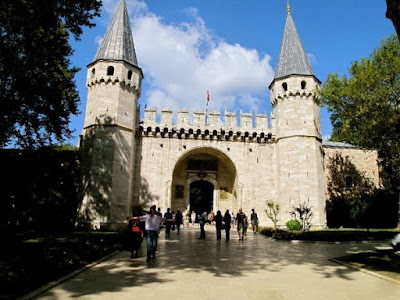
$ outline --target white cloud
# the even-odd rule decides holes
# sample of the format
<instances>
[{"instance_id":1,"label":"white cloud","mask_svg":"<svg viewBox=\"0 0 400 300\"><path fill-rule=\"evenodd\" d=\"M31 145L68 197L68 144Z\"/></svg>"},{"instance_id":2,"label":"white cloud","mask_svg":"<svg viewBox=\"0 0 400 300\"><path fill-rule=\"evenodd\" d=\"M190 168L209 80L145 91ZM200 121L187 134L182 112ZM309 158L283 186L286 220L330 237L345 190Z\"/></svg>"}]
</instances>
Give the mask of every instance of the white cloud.
<instances>
[{"instance_id":1,"label":"white cloud","mask_svg":"<svg viewBox=\"0 0 400 300\"><path fill-rule=\"evenodd\" d=\"M309 61L311 65L314 65L318 63L317 58L313 53L307 53L307 56Z\"/></svg>"},{"instance_id":2,"label":"white cloud","mask_svg":"<svg viewBox=\"0 0 400 300\"><path fill-rule=\"evenodd\" d=\"M139 65L143 70L145 77L146 90L142 91L142 97L141 102L150 107L196 108L201 109L205 107L206 91L209 90L211 95L210 108L214 110L225 108L231 111L238 107L246 111L254 110L260 112L265 112L268 84L272 81L273 73L269 55L260 55L256 49L249 49L239 44L229 44L213 34L207 27L203 19L198 16L196 8L189 7L185 11L191 21L171 24L167 24L162 18L149 11L144 1L127 0L129 9L136 51ZM103 0L105 11L112 13L119 0Z\"/></svg>"},{"instance_id":3,"label":"white cloud","mask_svg":"<svg viewBox=\"0 0 400 300\"><path fill-rule=\"evenodd\" d=\"M329 140L331 137L331 135L323 135L322 139L324 140L322 141L329 141Z\"/></svg>"}]
</instances>

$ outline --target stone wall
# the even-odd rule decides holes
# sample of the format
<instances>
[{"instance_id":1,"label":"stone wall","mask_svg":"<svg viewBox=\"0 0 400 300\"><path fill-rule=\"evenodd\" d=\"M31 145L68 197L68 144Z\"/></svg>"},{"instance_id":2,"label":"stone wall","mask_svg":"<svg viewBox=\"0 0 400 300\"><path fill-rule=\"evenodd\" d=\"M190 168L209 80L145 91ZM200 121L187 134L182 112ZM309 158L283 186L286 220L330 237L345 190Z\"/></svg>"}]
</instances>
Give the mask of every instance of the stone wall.
<instances>
[{"instance_id":1,"label":"stone wall","mask_svg":"<svg viewBox=\"0 0 400 300\"><path fill-rule=\"evenodd\" d=\"M377 188L380 184L379 173L378 158L378 154L376 150L367 150L352 146L348 144L340 143L333 143L325 142L324 145L325 158L324 160L325 174L327 185L330 180L329 159L333 157L337 154L341 155L343 158L348 157L351 163L355 165L359 173L364 174L367 179L371 180Z\"/></svg>"}]
</instances>

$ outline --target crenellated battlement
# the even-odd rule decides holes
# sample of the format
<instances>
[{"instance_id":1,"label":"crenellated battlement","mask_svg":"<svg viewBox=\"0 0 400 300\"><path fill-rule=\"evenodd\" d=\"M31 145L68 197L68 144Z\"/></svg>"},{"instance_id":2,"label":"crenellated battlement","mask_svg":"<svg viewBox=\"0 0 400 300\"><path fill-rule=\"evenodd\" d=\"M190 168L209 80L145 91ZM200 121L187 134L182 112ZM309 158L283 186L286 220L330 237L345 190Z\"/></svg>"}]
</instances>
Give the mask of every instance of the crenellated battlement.
<instances>
[{"instance_id":1,"label":"crenellated battlement","mask_svg":"<svg viewBox=\"0 0 400 300\"><path fill-rule=\"evenodd\" d=\"M275 106L277 101L282 100L290 100L295 98L298 97L305 100L308 99L316 99L317 95L316 92L312 91L308 91L298 90L296 91L290 91L286 92L278 93L275 97L271 98L271 104L273 107Z\"/></svg>"},{"instance_id":2,"label":"crenellated battlement","mask_svg":"<svg viewBox=\"0 0 400 300\"><path fill-rule=\"evenodd\" d=\"M161 108L159 122L157 116L158 112L157 108L145 108L143 120L138 125L138 131L140 135L153 136L185 138L202 138L231 140L245 140L261 142L265 142L270 140L274 137L275 117L271 114L270 120L271 126L268 126L268 118L266 114L240 113L238 116L236 112L231 112L225 111L223 119L220 111L215 111L193 110L191 117L189 109L178 109L176 112L176 122L173 117L174 111L170 108Z\"/></svg>"}]
</instances>

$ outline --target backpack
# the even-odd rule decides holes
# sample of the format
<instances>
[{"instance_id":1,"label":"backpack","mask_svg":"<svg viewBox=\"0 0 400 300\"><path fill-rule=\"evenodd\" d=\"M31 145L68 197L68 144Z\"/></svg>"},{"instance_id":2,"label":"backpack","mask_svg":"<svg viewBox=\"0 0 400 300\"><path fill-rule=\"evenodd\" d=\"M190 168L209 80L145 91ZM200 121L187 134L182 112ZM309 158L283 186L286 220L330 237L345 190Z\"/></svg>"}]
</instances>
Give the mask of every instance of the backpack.
<instances>
[{"instance_id":1,"label":"backpack","mask_svg":"<svg viewBox=\"0 0 400 300\"><path fill-rule=\"evenodd\" d=\"M140 222L138 221L132 221L131 232L141 232L140 226Z\"/></svg>"},{"instance_id":2,"label":"backpack","mask_svg":"<svg viewBox=\"0 0 400 300\"><path fill-rule=\"evenodd\" d=\"M238 225L240 223L244 223L245 217L246 216L242 213L243 214L238 213L237 216L237 221Z\"/></svg>"}]
</instances>

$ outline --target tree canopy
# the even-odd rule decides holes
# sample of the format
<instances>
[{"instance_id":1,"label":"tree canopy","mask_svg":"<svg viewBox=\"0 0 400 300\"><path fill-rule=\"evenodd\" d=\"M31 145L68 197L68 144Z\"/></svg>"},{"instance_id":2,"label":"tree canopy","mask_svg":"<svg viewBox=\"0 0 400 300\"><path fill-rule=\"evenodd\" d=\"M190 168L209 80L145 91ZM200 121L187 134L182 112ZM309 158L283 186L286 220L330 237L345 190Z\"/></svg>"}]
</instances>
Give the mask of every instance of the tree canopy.
<instances>
[{"instance_id":1,"label":"tree canopy","mask_svg":"<svg viewBox=\"0 0 400 300\"><path fill-rule=\"evenodd\" d=\"M377 149L385 174L384 181L385 187L395 190L399 190L400 166L400 46L396 36L392 35L383 41L380 46L368 57L352 63L348 75L329 74L321 90L321 98L322 104L327 106L331 114L333 129L331 140L348 142L369 149Z\"/></svg>"},{"instance_id":2,"label":"tree canopy","mask_svg":"<svg viewBox=\"0 0 400 300\"><path fill-rule=\"evenodd\" d=\"M73 52L68 41L70 34L78 40L81 34L83 26L93 27L91 20L100 14L101 0L1 0L0 5L0 102L2 106L0 113L0 147L4 147L12 143L26 148L47 145L57 142L61 142L72 133L68 126L70 115L78 113L79 96L76 90L74 75L79 69L72 66L69 59Z\"/></svg>"}]
</instances>

